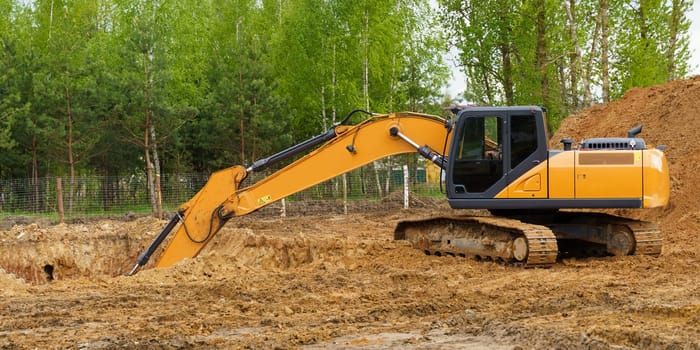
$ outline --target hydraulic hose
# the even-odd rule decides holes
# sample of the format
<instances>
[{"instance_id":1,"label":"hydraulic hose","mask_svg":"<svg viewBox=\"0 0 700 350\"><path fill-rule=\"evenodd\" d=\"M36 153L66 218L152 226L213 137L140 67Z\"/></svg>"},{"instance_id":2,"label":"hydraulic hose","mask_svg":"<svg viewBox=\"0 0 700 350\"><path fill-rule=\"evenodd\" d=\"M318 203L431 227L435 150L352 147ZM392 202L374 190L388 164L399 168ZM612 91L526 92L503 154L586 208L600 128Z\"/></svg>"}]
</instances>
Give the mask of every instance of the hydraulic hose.
<instances>
[{"instance_id":1,"label":"hydraulic hose","mask_svg":"<svg viewBox=\"0 0 700 350\"><path fill-rule=\"evenodd\" d=\"M131 276L136 273L139 269L147 263L151 256L157 249L164 240L176 225L182 215L178 212L171 219L158 236L154 240L151 244L139 257L136 263L132 269L126 276Z\"/></svg>"}]
</instances>

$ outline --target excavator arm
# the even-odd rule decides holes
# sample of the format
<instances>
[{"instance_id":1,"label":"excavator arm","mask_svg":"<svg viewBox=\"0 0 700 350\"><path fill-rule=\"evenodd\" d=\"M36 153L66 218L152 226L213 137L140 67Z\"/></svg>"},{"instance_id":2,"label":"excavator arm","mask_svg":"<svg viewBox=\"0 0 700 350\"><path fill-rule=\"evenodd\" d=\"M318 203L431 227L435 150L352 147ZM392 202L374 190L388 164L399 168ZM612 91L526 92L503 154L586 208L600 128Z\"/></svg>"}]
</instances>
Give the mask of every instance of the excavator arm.
<instances>
[{"instance_id":1,"label":"excavator arm","mask_svg":"<svg viewBox=\"0 0 700 350\"><path fill-rule=\"evenodd\" d=\"M445 167L445 156L434 151L444 149L450 138L451 123L439 117L414 113L397 113L385 115L375 115L354 126L338 125L320 135L270 157L257 161L250 167L235 166L213 173L203 188L191 199L180 207L177 213L140 257L129 275L133 274L145 264L173 229L178 228L157 262L156 267L167 267L185 259L195 257L227 221L236 216L243 216L283 198L380 159L403 153L417 152L440 166ZM320 144L318 148L278 171L248 187L241 187L242 183L250 173L257 171L272 163L307 150Z\"/></svg>"}]
</instances>

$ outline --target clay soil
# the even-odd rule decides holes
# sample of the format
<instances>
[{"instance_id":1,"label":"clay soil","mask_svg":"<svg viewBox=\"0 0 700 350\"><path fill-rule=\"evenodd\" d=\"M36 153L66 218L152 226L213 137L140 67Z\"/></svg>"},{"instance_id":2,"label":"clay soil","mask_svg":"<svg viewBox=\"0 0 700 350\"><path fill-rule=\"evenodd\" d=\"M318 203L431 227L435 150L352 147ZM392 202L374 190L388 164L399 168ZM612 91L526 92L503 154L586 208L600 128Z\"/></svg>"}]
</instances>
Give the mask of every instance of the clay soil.
<instances>
[{"instance_id":1,"label":"clay soil","mask_svg":"<svg viewBox=\"0 0 700 350\"><path fill-rule=\"evenodd\" d=\"M639 256L563 259L548 269L527 269L465 258L427 256L403 241L393 241L393 226L400 220L443 214L449 210L444 202L423 202L408 210L371 209L347 215L312 213L283 217L262 213L230 221L198 257L166 269L147 268L132 277L122 276L166 222L149 218L97 220L56 226L43 222L6 224L0 233L0 349L48 348L108 349L117 348L169 348L452 349L700 349L700 203L700 152L696 151L700 118L700 77L632 91L615 103L594 107L567 119L553 139L553 143L564 137L623 136L634 124L644 124L643 138L653 145L666 144L672 179L672 201L667 208L644 211L616 211L624 215L658 222L664 233L664 248L660 257Z\"/></svg>"}]
</instances>

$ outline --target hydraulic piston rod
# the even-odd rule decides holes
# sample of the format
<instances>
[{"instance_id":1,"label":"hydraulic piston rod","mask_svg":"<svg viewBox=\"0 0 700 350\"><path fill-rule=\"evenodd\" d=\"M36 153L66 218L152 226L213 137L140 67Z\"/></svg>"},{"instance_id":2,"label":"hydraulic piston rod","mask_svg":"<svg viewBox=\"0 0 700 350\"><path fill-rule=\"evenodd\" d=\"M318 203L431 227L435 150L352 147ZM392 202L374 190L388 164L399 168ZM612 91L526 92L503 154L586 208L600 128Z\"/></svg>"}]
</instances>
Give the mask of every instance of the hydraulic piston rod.
<instances>
[{"instance_id":1,"label":"hydraulic piston rod","mask_svg":"<svg viewBox=\"0 0 700 350\"><path fill-rule=\"evenodd\" d=\"M417 150L420 155L429 160L446 171L447 162L447 158L441 154L437 152L432 149L427 145L421 146L405 135L400 132L398 127L392 127L390 130L390 135L398 137L409 144Z\"/></svg>"}]
</instances>

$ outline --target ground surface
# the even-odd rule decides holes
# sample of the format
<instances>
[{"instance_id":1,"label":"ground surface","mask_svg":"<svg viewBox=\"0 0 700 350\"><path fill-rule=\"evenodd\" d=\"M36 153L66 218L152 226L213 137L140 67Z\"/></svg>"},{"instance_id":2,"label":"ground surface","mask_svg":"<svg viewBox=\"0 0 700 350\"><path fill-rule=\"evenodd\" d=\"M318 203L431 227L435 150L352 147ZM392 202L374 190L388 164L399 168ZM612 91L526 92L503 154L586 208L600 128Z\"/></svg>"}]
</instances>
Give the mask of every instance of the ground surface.
<instances>
[{"instance_id":1,"label":"ground surface","mask_svg":"<svg viewBox=\"0 0 700 350\"><path fill-rule=\"evenodd\" d=\"M555 137L621 136L637 122L644 122L643 137L652 144L667 144L672 174L672 203L668 208L648 211L626 211L621 214L660 222L666 244L660 257L636 256L561 260L550 269L525 269L463 258L427 256L403 242L393 240L393 226L400 220L445 213L444 202L440 208L376 211L346 215L329 214L281 217L255 215L231 221L199 257L167 269L146 269L131 277L119 276L130 269L141 250L166 223L155 219L108 220L62 225L16 222L0 230L0 349L29 348L234 348L383 349L389 347L405 349L629 349L700 349L700 203L700 152L695 152L695 134L700 128L700 78L673 82L660 87L633 90L619 102L588 110L567 120Z\"/></svg>"}]
</instances>

